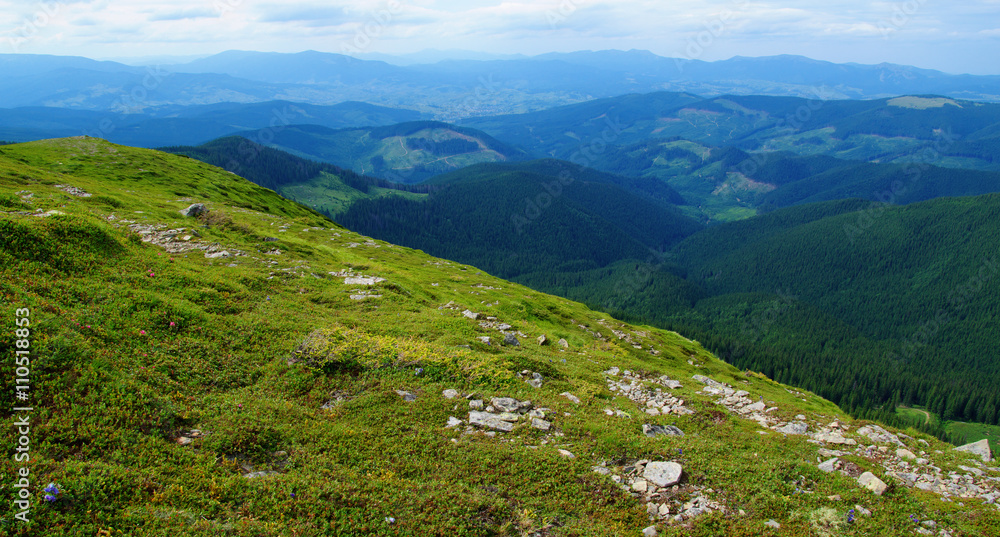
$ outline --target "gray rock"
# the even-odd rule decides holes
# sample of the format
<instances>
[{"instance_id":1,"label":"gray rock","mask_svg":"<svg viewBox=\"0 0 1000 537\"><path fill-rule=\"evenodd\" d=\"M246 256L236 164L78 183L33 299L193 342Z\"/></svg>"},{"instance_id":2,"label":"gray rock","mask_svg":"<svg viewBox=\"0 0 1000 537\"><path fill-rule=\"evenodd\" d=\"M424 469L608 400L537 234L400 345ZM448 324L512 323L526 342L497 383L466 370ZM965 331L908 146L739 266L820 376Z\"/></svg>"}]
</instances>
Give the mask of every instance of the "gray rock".
<instances>
[{"instance_id":1,"label":"gray rock","mask_svg":"<svg viewBox=\"0 0 1000 537\"><path fill-rule=\"evenodd\" d=\"M480 316L480 314L467 309L462 312L464 317L474 320L478 320Z\"/></svg>"},{"instance_id":2,"label":"gray rock","mask_svg":"<svg viewBox=\"0 0 1000 537\"><path fill-rule=\"evenodd\" d=\"M518 411L519 407L519 402L515 399L508 397L495 397L491 399L491 404L497 409L503 412L513 413Z\"/></svg>"},{"instance_id":3,"label":"gray rock","mask_svg":"<svg viewBox=\"0 0 1000 537\"><path fill-rule=\"evenodd\" d=\"M447 389L442 392L443 397L447 399L453 399L458 396L458 394L457 390L451 389Z\"/></svg>"},{"instance_id":4,"label":"gray rock","mask_svg":"<svg viewBox=\"0 0 1000 537\"><path fill-rule=\"evenodd\" d=\"M839 433L833 432L829 432L827 433L820 433L812 436L816 440L828 443L842 445L857 445L855 440L846 438Z\"/></svg>"},{"instance_id":5,"label":"gray rock","mask_svg":"<svg viewBox=\"0 0 1000 537\"><path fill-rule=\"evenodd\" d=\"M512 334L505 334L504 341L504 345L511 346L521 346L517 336L511 333Z\"/></svg>"},{"instance_id":6,"label":"gray rock","mask_svg":"<svg viewBox=\"0 0 1000 537\"><path fill-rule=\"evenodd\" d=\"M484 406L484 402L481 400L471 400L470 399L469 404L470 409L477 410L481 410Z\"/></svg>"},{"instance_id":7,"label":"gray rock","mask_svg":"<svg viewBox=\"0 0 1000 537\"><path fill-rule=\"evenodd\" d=\"M709 386L720 387L722 386L722 383L716 381L702 375L693 375L692 378L696 381Z\"/></svg>"},{"instance_id":8,"label":"gray rock","mask_svg":"<svg viewBox=\"0 0 1000 537\"><path fill-rule=\"evenodd\" d=\"M766 527L767 526L776 529L780 529L781 524L772 519L765 522Z\"/></svg>"},{"instance_id":9,"label":"gray rock","mask_svg":"<svg viewBox=\"0 0 1000 537\"><path fill-rule=\"evenodd\" d=\"M269 470L267 471L259 471L251 472L243 476L246 478L251 479L269 476L278 474L278 472Z\"/></svg>"},{"instance_id":10,"label":"gray rock","mask_svg":"<svg viewBox=\"0 0 1000 537\"><path fill-rule=\"evenodd\" d=\"M818 465L818 469L826 473L830 473L836 470L839 462L839 458L832 458Z\"/></svg>"},{"instance_id":11,"label":"gray rock","mask_svg":"<svg viewBox=\"0 0 1000 537\"><path fill-rule=\"evenodd\" d=\"M218 251L220 252L207 253L207 251L204 255L204 257L210 259L227 258L232 255L227 251Z\"/></svg>"},{"instance_id":12,"label":"gray rock","mask_svg":"<svg viewBox=\"0 0 1000 537\"><path fill-rule=\"evenodd\" d=\"M665 436L684 436L683 431L673 425L665 426L650 424L643 424L642 429L644 435L648 437Z\"/></svg>"},{"instance_id":13,"label":"gray rock","mask_svg":"<svg viewBox=\"0 0 1000 537\"><path fill-rule=\"evenodd\" d=\"M411 392L400 390L396 390L396 392L399 396L403 398L404 401L411 402L416 400L417 396Z\"/></svg>"},{"instance_id":14,"label":"gray rock","mask_svg":"<svg viewBox=\"0 0 1000 537\"><path fill-rule=\"evenodd\" d=\"M877 443L889 443L894 444L900 447L905 447L902 441L894 434L877 425L869 425L859 429L857 432L860 435L865 436Z\"/></svg>"},{"instance_id":15,"label":"gray rock","mask_svg":"<svg viewBox=\"0 0 1000 537\"><path fill-rule=\"evenodd\" d=\"M560 394L560 395L566 398L572 402L576 404L580 404L581 402L579 398L572 394L568 392L564 392Z\"/></svg>"},{"instance_id":16,"label":"gray rock","mask_svg":"<svg viewBox=\"0 0 1000 537\"><path fill-rule=\"evenodd\" d=\"M547 431L551 428L551 423L545 420L538 418L531 418L531 427L535 428L540 430Z\"/></svg>"},{"instance_id":17,"label":"gray rock","mask_svg":"<svg viewBox=\"0 0 1000 537\"><path fill-rule=\"evenodd\" d=\"M643 537L655 537L659 534L658 533L655 526L650 526L648 527L643 529L642 532Z\"/></svg>"},{"instance_id":18,"label":"gray rock","mask_svg":"<svg viewBox=\"0 0 1000 537\"><path fill-rule=\"evenodd\" d=\"M496 414L485 412L470 411L468 419L470 424L505 432L509 432L513 430L514 424L503 420Z\"/></svg>"},{"instance_id":19,"label":"gray rock","mask_svg":"<svg viewBox=\"0 0 1000 537\"><path fill-rule=\"evenodd\" d=\"M487 345L491 345L491 339L492 338L483 336L484 337L478 337L477 339L481 342Z\"/></svg>"},{"instance_id":20,"label":"gray rock","mask_svg":"<svg viewBox=\"0 0 1000 537\"><path fill-rule=\"evenodd\" d=\"M530 385L535 388L541 388L543 383L542 379L538 379L532 378L533 379L528 379L526 382Z\"/></svg>"},{"instance_id":21,"label":"gray rock","mask_svg":"<svg viewBox=\"0 0 1000 537\"><path fill-rule=\"evenodd\" d=\"M446 426L446 428L452 428L461 425L462 421L459 419L455 417L449 417Z\"/></svg>"},{"instance_id":22,"label":"gray rock","mask_svg":"<svg viewBox=\"0 0 1000 537\"><path fill-rule=\"evenodd\" d=\"M864 472L858 479L859 484L875 493L877 495L881 496L888 488L884 482L876 476L870 472Z\"/></svg>"},{"instance_id":23,"label":"gray rock","mask_svg":"<svg viewBox=\"0 0 1000 537\"><path fill-rule=\"evenodd\" d=\"M536 340L539 346L543 346L548 344L548 341L546 336L545 335L541 335Z\"/></svg>"},{"instance_id":24,"label":"gray rock","mask_svg":"<svg viewBox=\"0 0 1000 537\"><path fill-rule=\"evenodd\" d=\"M185 209L179 211L183 216L188 217L196 217L207 212L207 207L203 204L197 203L191 205Z\"/></svg>"},{"instance_id":25,"label":"gray rock","mask_svg":"<svg viewBox=\"0 0 1000 537\"><path fill-rule=\"evenodd\" d=\"M343 284L350 285L355 285L370 286L386 281L384 278L374 277L346 277Z\"/></svg>"},{"instance_id":26,"label":"gray rock","mask_svg":"<svg viewBox=\"0 0 1000 537\"><path fill-rule=\"evenodd\" d=\"M680 481L683 471L682 466L675 462L651 462L647 464L643 472L643 478L652 483L660 487L667 487L675 485Z\"/></svg>"},{"instance_id":27,"label":"gray rock","mask_svg":"<svg viewBox=\"0 0 1000 537\"><path fill-rule=\"evenodd\" d=\"M673 389L677 389L682 388L682 384L678 381L668 379L663 381L663 384L668 388Z\"/></svg>"},{"instance_id":28,"label":"gray rock","mask_svg":"<svg viewBox=\"0 0 1000 537\"><path fill-rule=\"evenodd\" d=\"M901 458L904 459L916 460L917 459L916 455L907 449L900 448L896 450L896 455Z\"/></svg>"},{"instance_id":29,"label":"gray rock","mask_svg":"<svg viewBox=\"0 0 1000 537\"><path fill-rule=\"evenodd\" d=\"M568 350L569 346L569 345L566 339L559 339L557 343L557 344L562 347Z\"/></svg>"},{"instance_id":30,"label":"gray rock","mask_svg":"<svg viewBox=\"0 0 1000 537\"><path fill-rule=\"evenodd\" d=\"M566 458L571 459L575 459L576 457L573 453L567 450L563 449L559 449L558 451L560 455Z\"/></svg>"},{"instance_id":31,"label":"gray rock","mask_svg":"<svg viewBox=\"0 0 1000 537\"><path fill-rule=\"evenodd\" d=\"M992 459L992 453L987 438L979 441L954 448L955 451L966 452L980 456L984 462L990 462Z\"/></svg>"},{"instance_id":32,"label":"gray rock","mask_svg":"<svg viewBox=\"0 0 1000 537\"><path fill-rule=\"evenodd\" d=\"M800 421L796 422L789 423L783 427L776 429L776 432L787 434L799 435L803 435L807 434L808 430L808 425L805 423Z\"/></svg>"}]
</instances>

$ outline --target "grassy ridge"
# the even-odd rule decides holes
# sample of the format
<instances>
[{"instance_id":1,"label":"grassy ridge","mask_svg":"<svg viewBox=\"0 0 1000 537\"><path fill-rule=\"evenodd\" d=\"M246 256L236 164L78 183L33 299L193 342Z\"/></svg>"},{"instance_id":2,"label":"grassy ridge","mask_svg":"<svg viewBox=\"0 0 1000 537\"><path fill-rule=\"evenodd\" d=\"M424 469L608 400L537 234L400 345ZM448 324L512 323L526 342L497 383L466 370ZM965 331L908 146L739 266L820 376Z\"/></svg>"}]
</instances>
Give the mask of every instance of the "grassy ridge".
<instances>
[{"instance_id":1,"label":"grassy ridge","mask_svg":"<svg viewBox=\"0 0 1000 537\"><path fill-rule=\"evenodd\" d=\"M615 322L579 304L496 279L476 269L356 235L314 212L240 178L190 159L87 139L67 139L0 148L0 226L0 293L3 316L3 371L12 371L14 309L30 308L32 349L32 481L35 493L51 481L61 490L54 502L35 501L28 527L16 521L10 500L0 510L6 535L581 535L612 536L636 534L649 523L644 505L589 467L603 462L614 468L642 458L680 461L688 477L678 501L686 501L690 484L713 489L729 510L660 529L664 535L758 535L775 518L786 535L813 535L820 528L813 514L826 508L840 521L855 504L866 504L875 514L852 525L833 524L846 535L911 535L905 518L911 513L972 535L1000 529L1000 512L969 503L964 508L900 486L877 498L845 476L821 474L815 467L816 447L802 437L782 436L720 410L690 377L698 373L744 388L779 408L775 416L851 421L827 401L728 366L677 333ZM468 403L440 396L447 387L477 397L512 396L550 409L554 430L546 433L524 426L495 438L444 427L449 416L464 418ZM685 386L675 392L695 414L647 418L633 402L609 391L602 371L612 366L680 379ZM462 315L463 307L495 317L525 334L520 347L485 346L477 337L499 335ZM652 439L640 434L642 422L681 426L684 438ZM194 201L207 203L210 213L196 221L177 212ZM0 378L0 405L14 405L12 376ZM516 377L524 369L541 372L547 380L539 390ZM949 470L967 459L945 451L934 462ZM345 282L344 273L386 278L370 286ZM0 466L2 482L12 483L17 466L6 456ZM540 335L567 339L568 347L532 343ZM10 425L1 448L11 454L16 437ZM624 409L634 420L605 415L604 407ZM632 342L610 336L608 325L629 335ZM852 456L857 463L879 472L876 462ZM418 398L407 403L396 390L408 390ZM565 391L579 396L579 405L560 395ZM932 449L948 447L928 437ZM275 473L248 478L248 471ZM231 257L205 257L226 250Z\"/></svg>"}]
</instances>

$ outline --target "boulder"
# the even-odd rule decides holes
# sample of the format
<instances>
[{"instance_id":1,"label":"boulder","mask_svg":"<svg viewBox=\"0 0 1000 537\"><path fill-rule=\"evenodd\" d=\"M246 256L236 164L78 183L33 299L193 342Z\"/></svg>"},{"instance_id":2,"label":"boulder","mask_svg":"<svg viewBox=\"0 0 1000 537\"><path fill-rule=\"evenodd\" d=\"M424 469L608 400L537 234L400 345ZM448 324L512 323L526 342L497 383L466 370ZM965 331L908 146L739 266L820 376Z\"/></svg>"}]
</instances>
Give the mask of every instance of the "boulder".
<instances>
[{"instance_id":1,"label":"boulder","mask_svg":"<svg viewBox=\"0 0 1000 537\"><path fill-rule=\"evenodd\" d=\"M575 404L580 404L581 402L579 398L572 394L568 392L564 392L560 394L560 395L566 398Z\"/></svg>"},{"instance_id":2,"label":"boulder","mask_svg":"<svg viewBox=\"0 0 1000 537\"><path fill-rule=\"evenodd\" d=\"M899 448L896 452L897 457L904 459L915 460L917 459L916 455L907 449Z\"/></svg>"},{"instance_id":3,"label":"boulder","mask_svg":"<svg viewBox=\"0 0 1000 537\"><path fill-rule=\"evenodd\" d=\"M512 334L505 334L504 341L504 345L511 346L516 346L514 347L521 345L516 335Z\"/></svg>"},{"instance_id":4,"label":"boulder","mask_svg":"<svg viewBox=\"0 0 1000 537\"><path fill-rule=\"evenodd\" d=\"M517 412L519 408L519 402L515 399L508 397L495 397L490 400L493 407L503 412L508 412L510 413Z\"/></svg>"},{"instance_id":5,"label":"boulder","mask_svg":"<svg viewBox=\"0 0 1000 537\"><path fill-rule=\"evenodd\" d=\"M208 210L204 204L200 203L196 203L191 205L185 209L179 211L183 216L188 217L196 217L207 212Z\"/></svg>"},{"instance_id":6,"label":"boulder","mask_svg":"<svg viewBox=\"0 0 1000 537\"><path fill-rule=\"evenodd\" d=\"M776 429L776 432L787 434L799 435L803 435L807 434L808 430L808 425L805 423L800 421L796 422L789 423L783 427Z\"/></svg>"},{"instance_id":7,"label":"boulder","mask_svg":"<svg viewBox=\"0 0 1000 537\"><path fill-rule=\"evenodd\" d=\"M644 435L648 437L665 436L684 436L683 431L676 427L671 425L667 426L648 424L643 424L642 429Z\"/></svg>"},{"instance_id":8,"label":"boulder","mask_svg":"<svg viewBox=\"0 0 1000 537\"><path fill-rule=\"evenodd\" d=\"M830 473L836 470L839 462L839 458L833 458L819 464L818 469L826 473Z\"/></svg>"},{"instance_id":9,"label":"boulder","mask_svg":"<svg viewBox=\"0 0 1000 537\"><path fill-rule=\"evenodd\" d=\"M680 481L683 471L682 466L675 462L665 462L660 461L656 462L651 462L646 465L643 474L643 479L660 487L669 487L675 485Z\"/></svg>"},{"instance_id":10,"label":"boulder","mask_svg":"<svg viewBox=\"0 0 1000 537\"><path fill-rule=\"evenodd\" d=\"M551 423L545 420L538 418L531 418L531 427L535 428L540 430L547 431L551 428Z\"/></svg>"},{"instance_id":11,"label":"boulder","mask_svg":"<svg viewBox=\"0 0 1000 537\"><path fill-rule=\"evenodd\" d=\"M480 314L467 309L462 312L463 316L472 320L478 320L480 316Z\"/></svg>"},{"instance_id":12,"label":"boulder","mask_svg":"<svg viewBox=\"0 0 1000 537\"><path fill-rule=\"evenodd\" d=\"M884 482L876 476L870 472L864 472L858 479L859 484L875 493L877 495L881 496L888 488Z\"/></svg>"},{"instance_id":13,"label":"boulder","mask_svg":"<svg viewBox=\"0 0 1000 537\"><path fill-rule=\"evenodd\" d=\"M496 414L486 412L470 411L468 419L470 424L505 432L509 432L513 430L514 424L503 420Z\"/></svg>"},{"instance_id":14,"label":"boulder","mask_svg":"<svg viewBox=\"0 0 1000 537\"><path fill-rule=\"evenodd\" d=\"M991 462L992 458L992 453L987 438L979 441L954 448L955 451L966 452L980 456L984 462Z\"/></svg>"}]
</instances>

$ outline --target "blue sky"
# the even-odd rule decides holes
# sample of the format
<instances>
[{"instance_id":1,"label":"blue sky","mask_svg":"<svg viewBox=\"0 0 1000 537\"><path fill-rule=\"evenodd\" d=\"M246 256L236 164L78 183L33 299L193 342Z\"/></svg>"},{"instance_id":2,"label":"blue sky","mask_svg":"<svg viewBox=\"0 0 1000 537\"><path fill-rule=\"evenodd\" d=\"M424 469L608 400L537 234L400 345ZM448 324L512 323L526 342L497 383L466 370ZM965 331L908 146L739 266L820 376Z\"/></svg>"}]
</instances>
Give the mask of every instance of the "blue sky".
<instances>
[{"instance_id":1,"label":"blue sky","mask_svg":"<svg viewBox=\"0 0 1000 537\"><path fill-rule=\"evenodd\" d=\"M929 0L878 2L843 0L807 1L691 0L546 1L366 0L281 3L273 0L180 0L127 2L103 0L44 0L36 2L0 0L0 53L38 53L109 58L170 55L206 55L232 49L287 52L314 50L343 53L409 53L431 48L526 54L607 49L645 49L664 56L709 60L725 59L736 55L753 56L796 54L834 62L899 63L957 73L1000 74L1000 0L959 1Z\"/></svg>"}]
</instances>

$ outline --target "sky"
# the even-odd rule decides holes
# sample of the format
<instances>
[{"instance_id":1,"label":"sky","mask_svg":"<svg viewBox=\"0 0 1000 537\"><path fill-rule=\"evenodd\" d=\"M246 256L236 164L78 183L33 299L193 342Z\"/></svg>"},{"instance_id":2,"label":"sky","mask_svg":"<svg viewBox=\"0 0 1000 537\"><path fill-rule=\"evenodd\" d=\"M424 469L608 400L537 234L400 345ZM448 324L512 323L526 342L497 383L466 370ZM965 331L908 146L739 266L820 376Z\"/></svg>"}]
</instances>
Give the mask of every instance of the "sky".
<instances>
[{"instance_id":1,"label":"sky","mask_svg":"<svg viewBox=\"0 0 1000 537\"><path fill-rule=\"evenodd\" d=\"M536 54L582 50L643 49L663 56L712 61L738 56L801 55L821 60L873 64L887 62L941 70L949 73L1000 74L1000 0L907 0L896 2L841 0L808 1L692 0L558 0L533 2L457 0L339 0L288 2L269 0L183 0L155 1L64 0L20 1L0 0L0 53L78 55L97 59L135 57L204 56L232 49L283 52L318 51L361 55L374 53L403 54L429 49L477 51L498 54Z\"/></svg>"}]
</instances>

